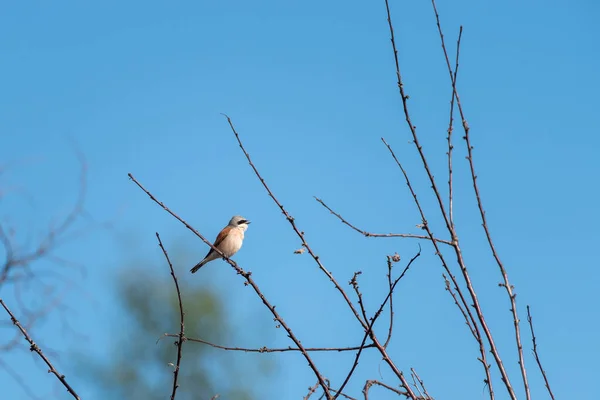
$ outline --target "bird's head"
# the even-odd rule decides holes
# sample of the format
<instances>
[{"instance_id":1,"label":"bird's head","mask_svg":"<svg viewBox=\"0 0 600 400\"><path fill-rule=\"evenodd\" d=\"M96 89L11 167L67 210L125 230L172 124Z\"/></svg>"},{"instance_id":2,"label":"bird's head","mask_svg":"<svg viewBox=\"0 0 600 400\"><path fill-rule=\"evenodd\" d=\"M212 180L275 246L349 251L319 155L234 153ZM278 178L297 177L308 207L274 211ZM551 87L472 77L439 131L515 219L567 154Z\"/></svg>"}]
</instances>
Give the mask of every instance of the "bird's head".
<instances>
[{"instance_id":1,"label":"bird's head","mask_svg":"<svg viewBox=\"0 0 600 400\"><path fill-rule=\"evenodd\" d=\"M233 227L237 227L242 229L244 232L248 228L248 224L252 222L248 220L241 216L233 216L229 222L229 226Z\"/></svg>"}]
</instances>

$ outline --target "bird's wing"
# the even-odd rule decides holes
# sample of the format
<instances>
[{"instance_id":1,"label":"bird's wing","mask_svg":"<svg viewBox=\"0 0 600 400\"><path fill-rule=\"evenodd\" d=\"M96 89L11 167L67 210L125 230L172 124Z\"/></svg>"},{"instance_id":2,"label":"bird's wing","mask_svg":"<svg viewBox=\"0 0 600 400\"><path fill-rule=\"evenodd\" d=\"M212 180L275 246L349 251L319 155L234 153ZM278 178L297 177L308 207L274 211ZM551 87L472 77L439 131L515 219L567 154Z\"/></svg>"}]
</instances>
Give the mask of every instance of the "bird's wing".
<instances>
[{"instance_id":1,"label":"bird's wing","mask_svg":"<svg viewBox=\"0 0 600 400\"><path fill-rule=\"evenodd\" d=\"M228 236L232 228L228 226L227 226L219 233L214 243L214 246L217 247L221 244L224 239Z\"/></svg>"},{"instance_id":2,"label":"bird's wing","mask_svg":"<svg viewBox=\"0 0 600 400\"><path fill-rule=\"evenodd\" d=\"M214 243L213 244L214 247L218 247L227 236L232 228L228 226L227 226L219 233ZM208 252L205 258L213 252L214 252L213 248L211 247Z\"/></svg>"}]
</instances>

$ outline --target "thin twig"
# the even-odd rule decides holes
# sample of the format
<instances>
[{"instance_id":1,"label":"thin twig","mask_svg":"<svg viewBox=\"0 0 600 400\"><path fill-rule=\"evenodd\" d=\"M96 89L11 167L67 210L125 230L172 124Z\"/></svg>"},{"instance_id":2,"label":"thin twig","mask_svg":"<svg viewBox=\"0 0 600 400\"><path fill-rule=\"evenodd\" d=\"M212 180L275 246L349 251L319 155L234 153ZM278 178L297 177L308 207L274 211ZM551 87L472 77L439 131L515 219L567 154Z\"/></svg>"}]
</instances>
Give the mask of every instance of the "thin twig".
<instances>
[{"instance_id":1,"label":"thin twig","mask_svg":"<svg viewBox=\"0 0 600 400\"><path fill-rule=\"evenodd\" d=\"M455 98L457 74L458 72L459 62L460 46L463 29L461 25L459 32L457 43L455 67L452 82L452 93L450 105L450 111L447 141L448 143L448 166L449 178L448 182L449 190L449 216L451 225L454 229L453 208L453 177L452 156L452 152L454 147L452 143L453 121Z\"/></svg>"},{"instance_id":2,"label":"thin twig","mask_svg":"<svg viewBox=\"0 0 600 400\"><path fill-rule=\"evenodd\" d=\"M361 311L364 321L368 321L367 313L366 312L366 308L363 301L362 294L359 289L358 280L357 281L358 276L363 273L360 271L358 271L354 273L352 278L349 283L353 288L357 296L359 307Z\"/></svg>"},{"instance_id":3,"label":"thin twig","mask_svg":"<svg viewBox=\"0 0 600 400\"><path fill-rule=\"evenodd\" d=\"M361 345L355 356L355 358L351 368L339 389L336 391L334 391L335 395L333 399L337 399L349 381L355 370L358 365L359 360L363 350L365 347L365 343L371 332L373 324L370 324L369 329L365 333L362 340Z\"/></svg>"},{"instance_id":4,"label":"thin twig","mask_svg":"<svg viewBox=\"0 0 600 400\"><path fill-rule=\"evenodd\" d=\"M433 399L428 393L423 381L419 376L414 369L415 368L411 368L411 372L418 382L420 387L422 388L426 399Z\"/></svg>"},{"instance_id":5,"label":"thin twig","mask_svg":"<svg viewBox=\"0 0 600 400\"><path fill-rule=\"evenodd\" d=\"M266 353L289 352L300 352L299 348L290 347L280 348L269 348L265 347L257 348L247 348L223 346L200 339L194 338L186 338L183 339L186 341L200 343L219 349L230 351L236 351L252 353ZM361 346L352 346L348 347L307 347L303 349L308 352L341 352L354 351L358 350ZM180 334L166 334L162 337L178 337ZM371 343L362 347L366 348L372 348L376 346Z\"/></svg>"},{"instance_id":6,"label":"thin twig","mask_svg":"<svg viewBox=\"0 0 600 400\"><path fill-rule=\"evenodd\" d=\"M53 365L49 360L43 353L41 349L33 340L11 311L7 306L1 298L0 303L9 315L13 323L21 332L25 339L30 345L30 351L34 351L39 355L49 368L48 372L54 374L67 390L75 399L79 400L80 398L73 388L69 385L65 378L65 375L61 374L57 371Z\"/></svg>"},{"instance_id":7,"label":"thin twig","mask_svg":"<svg viewBox=\"0 0 600 400\"><path fill-rule=\"evenodd\" d=\"M319 382L316 383L316 384L311 387L309 387L309 390L306 396L303 397L303 400L308 400L316 391L319 386Z\"/></svg>"},{"instance_id":8,"label":"thin twig","mask_svg":"<svg viewBox=\"0 0 600 400\"><path fill-rule=\"evenodd\" d=\"M375 380L367 380L363 388L363 391L364 399L367 400L369 399L369 391L372 386L377 385L385 388L399 395L404 396L408 398L409 396L407 392L404 392L390 386L382 382Z\"/></svg>"},{"instance_id":9,"label":"thin twig","mask_svg":"<svg viewBox=\"0 0 600 400\"><path fill-rule=\"evenodd\" d=\"M393 296L391 296L389 302L390 306L389 309L390 315L390 319L388 333L386 340L383 346L387 349L389 343L391 339L393 331L394 312L393 305ZM392 270L393 262L391 256L387 256L387 260L388 274L387 273L389 291L392 292L393 287L392 278Z\"/></svg>"},{"instance_id":10,"label":"thin twig","mask_svg":"<svg viewBox=\"0 0 600 400\"><path fill-rule=\"evenodd\" d=\"M549 384L546 373L542 366L537 350L537 344L533 326L532 319L530 312L530 307L531 306L527 305L527 319L530 327L532 339L533 347L533 353L538 366L544 379L545 385L552 400L556 399L555 398Z\"/></svg>"},{"instance_id":11,"label":"thin twig","mask_svg":"<svg viewBox=\"0 0 600 400\"><path fill-rule=\"evenodd\" d=\"M383 234L381 233L372 233L361 229L350 223L338 213L329 207L322 199L315 197L315 200L318 202L340 220L344 224L348 226L352 229L366 237L372 237L379 238L383 237L390 238L394 237L409 238L419 239L426 240L430 240L429 236L412 234L392 233ZM434 238L435 241L449 245L453 245L450 241L442 239Z\"/></svg>"},{"instance_id":12,"label":"thin twig","mask_svg":"<svg viewBox=\"0 0 600 400\"><path fill-rule=\"evenodd\" d=\"M350 370L347 375L339 389L335 392L336 394L334 400L338 397L348 383L358 364L360 357L365 346L366 341L370 334L372 330L373 325L375 321L374 320L369 324L369 328L366 330L360 346L355 356L355 359ZM364 320L368 320L368 319L362 297L362 295L359 289L357 278L362 272L355 272L350 282L357 295L359 304Z\"/></svg>"},{"instance_id":13,"label":"thin twig","mask_svg":"<svg viewBox=\"0 0 600 400\"><path fill-rule=\"evenodd\" d=\"M462 314L465 320L465 322L469 328L474 337L477 339L477 336L475 331L467 314L460 303L459 302L450 284L450 282L447 278L445 274L441 274L444 279L445 283L445 290L449 292L454 301L456 306L458 307Z\"/></svg>"},{"instance_id":14,"label":"thin twig","mask_svg":"<svg viewBox=\"0 0 600 400\"><path fill-rule=\"evenodd\" d=\"M490 366L487 361L485 353L485 348L480 334L477 325L473 326L471 320L459 302L445 274L441 275L443 276L445 283L445 289L449 292L455 303L461 312L465 320L465 322L479 346L480 354L483 355L477 359L479 360L483 365L486 376L484 382L488 388L488 392L492 400L494 399L494 395L491 376Z\"/></svg>"},{"instance_id":15,"label":"thin twig","mask_svg":"<svg viewBox=\"0 0 600 400\"><path fill-rule=\"evenodd\" d=\"M216 247L207 239L195 229L161 202L157 200L155 196L141 185L134 177L131 173L128 173L129 178L157 204L175 218L183 224L206 244L219 254L223 259L235 269L237 273L245 278L246 284L250 285L266 307L270 310L275 319L286 331L289 337L298 347L319 381L321 386L326 394L328 400L331 398L327 385L312 359L299 340L271 303L266 298L256 283L251 277L251 272L246 272Z\"/></svg>"},{"instance_id":16,"label":"thin twig","mask_svg":"<svg viewBox=\"0 0 600 400\"><path fill-rule=\"evenodd\" d=\"M412 186L412 184L408 175L402 164L397 157L394 151L384 138L380 138L387 148L396 164L401 171L405 179L405 182L411 194L419 212L422 220L422 229L426 231L436 251L436 253L440 259L443 267L449 275L454 285L456 292L458 293L465 310L468 312L474 326L476 321L470 312L468 305L456 280L450 270L436 241L433 240L434 236L430 228L423 209L415 191Z\"/></svg>"},{"instance_id":17,"label":"thin twig","mask_svg":"<svg viewBox=\"0 0 600 400\"><path fill-rule=\"evenodd\" d=\"M414 372L411 367L411 377L413 381L413 385L418 393L419 393L419 399L425 399L425 395L424 397L422 390L421 392L421 388L417 382L417 380Z\"/></svg>"},{"instance_id":18,"label":"thin twig","mask_svg":"<svg viewBox=\"0 0 600 400\"><path fill-rule=\"evenodd\" d=\"M391 299L396 286L405 275L413 263L421 254L421 247L419 244L419 250L417 254L413 256L398 278L395 279L393 284L384 300L381 304L379 308L371 319L369 329L367 332L375 345L376 345L384 359L400 380L407 393L407 396L414 400L418 399L417 397L410 387L409 383L404 376L404 374L397 368L388 355L386 350L379 342L373 330L373 325L384 309L387 301Z\"/></svg>"},{"instance_id":19,"label":"thin twig","mask_svg":"<svg viewBox=\"0 0 600 400\"><path fill-rule=\"evenodd\" d=\"M177 347L177 359L173 374L174 374L171 398L171 400L175 400L176 393L178 386L178 379L182 354L182 348L185 338L184 313L180 290L177 278L175 274L174 269L167 252L163 245L158 232L155 233L160 247L164 255L169 266L170 270L175 286L177 295L180 314L180 332L178 335L178 339L176 343Z\"/></svg>"},{"instance_id":20,"label":"thin twig","mask_svg":"<svg viewBox=\"0 0 600 400\"><path fill-rule=\"evenodd\" d=\"M413 125L408 108L408 95L405 94L403 81L400 70L400 66L398 56L398 52L396 47L395 38L389 5L389 1L385 0L387 14L387 18L390 34L395 63L398 86L402 101L405 119L411 132L413 141L421 159L424 168L427 174L438 203L439 208L443 217L449 232L452 232L451 225L442 199L433 175L428 164L417 134L415 125Z\"/></svg>"},{"instance_id":21,"label":"thin twig","mask_svg":"<svg viewBox=\"0 0 600 400\"><path fill-rule=\"evenodd\" d=\"M351 400L357 400L357 399L346 394L342 392L336 392L336 390L330 387L329 389L336 394L336 397L338 397L340 396L346 399Z\"/></svg>"},{"instance_id":22,"label":"thin twig","mask_svg":"<svg viewBox=\"0 0 600 400\"><path fill-rule=\"evenodd\" d=\"M402 272L394 281L379 308L371 319L371 323L372 322L377 319L382 312L384 308L387 303L392 297L394 291L396 287L399 282L406 274L410 268L417 258L421 257L421 253L422 249L419 243L419 249L417 253L411 258L406 266Z\"/></svg>"}]
</instances>

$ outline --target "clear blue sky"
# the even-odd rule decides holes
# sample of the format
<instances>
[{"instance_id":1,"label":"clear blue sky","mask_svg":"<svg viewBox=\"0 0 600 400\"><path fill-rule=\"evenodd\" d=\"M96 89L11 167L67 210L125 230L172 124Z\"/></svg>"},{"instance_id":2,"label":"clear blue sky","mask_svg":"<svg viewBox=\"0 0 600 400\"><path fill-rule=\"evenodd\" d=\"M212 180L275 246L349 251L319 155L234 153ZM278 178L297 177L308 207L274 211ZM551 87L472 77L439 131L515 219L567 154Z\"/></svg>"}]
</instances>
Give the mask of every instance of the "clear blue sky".
<instances>
[{"instance_id":1,"label":"clear blue sky","mask_svg":"<svg viewBox=\"0 0 600 400\"><path fill-rule=\"evenodd\" d=\"M129 171L196 228L212 239L234 213L253 220L244 247L235 258L253 276L306 346L357 344L363 335L330 284L308 256L291 254L300 244L248 166L220 112L230 114L259 169L329 269L344 283L359 269L369 310L374 310L385 292L385 255L399 252L406 261L417 251L415 240L365 239L344 227L311 198L318 195L358 226L371 231L418 233L419 217L399 173L379 139L388 138L412 175L436 233L444 233L404 122L397 90L383 1L306 1L298 2L267 1L175 2L6 2L0 15L0 122L2 163L19 162L3 176L3 183L27 188L35 205L8 199L1 211L37 232L69 207L76 193L77 163L68 138L75 138L89 165L88 213L97 221L111 221L113 229L96 231L63 248L61 254L86 265L88 273L64 299L76 312L76 326L87 338L65 344L61 331L49 324L43 340L54 349L87 350L99 355L116 328L109 325L120 312L112 297L116 270L132 247L157 261L147 274L162 274L170 285L153 233L160 231L168 247L182 242L196 249L186 264L176 265L180 278L214 286L223 293L237 327L248 335L229 345L280 346L291 344L258 300L224 262L217 261L192 277L187 271L208 248L153 203L126 178ZM591 399L600 351L597 285L600 275L595 249L599 243L598 182L600 59L598 50L600 5L595 1L461 1L438 4L449 47L453 52L459 25L465 26L458 86L470 126L483 198L494 238L516 289L520 315L525 323L525 304L532 306L542 358L557 398ZM443 286L442 271L430 245L424 244L422 258L398 289L395 338L390 349L401 369L416 368L435 398L486 398L476 347ZM445 186L445 145L450 89L430 2L392 2L398 46L413 119L440 185ZM508 301L498 283L501 277L485 245L466 169L464 143L456 141L456 220L466 260L515 388L522 395ZM315 380L301 356L287 354L277 358L280 371L264 393L265 398L298 399ZM374 352L365 355L348 392L359 395L365 378L397 382ZM56 385L39 362L24 362L27 352L4 359L17 371L36 367L28 376L32 383L48 389ZM353 354L314 357L326 375L338 384L349 367ZM532 357L527 325L522 325L533 397L547 398ZM99 399L64 354L58 365L87 399ZM6 399L25 398L19 386L2 371L0 385ZM272 325L274 332L263 338L252 334L254 324ZM495 387L499 400L507 397L497 379Z\"/></svg>"}]
</instances>

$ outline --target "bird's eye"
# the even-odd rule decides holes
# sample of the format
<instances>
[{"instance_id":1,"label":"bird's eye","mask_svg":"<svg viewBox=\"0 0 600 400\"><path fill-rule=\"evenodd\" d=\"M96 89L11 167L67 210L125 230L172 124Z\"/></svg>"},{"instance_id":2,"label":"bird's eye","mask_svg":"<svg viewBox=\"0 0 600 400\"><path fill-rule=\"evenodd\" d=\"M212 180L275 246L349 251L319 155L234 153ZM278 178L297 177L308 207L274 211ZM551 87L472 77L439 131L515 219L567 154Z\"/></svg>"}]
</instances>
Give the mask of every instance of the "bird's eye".
<instances>
[{"instance_id":1,"label":"bird's eye","mask_svg":"<svg viewBox=\"0 0 600 400\"><path fill-rule=\"evenodd\" d=\"M238 225L241 225L247 222L247 220L240 220L239 222L238 220Z\"/></svg>"}]
</instances>

